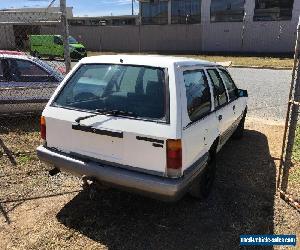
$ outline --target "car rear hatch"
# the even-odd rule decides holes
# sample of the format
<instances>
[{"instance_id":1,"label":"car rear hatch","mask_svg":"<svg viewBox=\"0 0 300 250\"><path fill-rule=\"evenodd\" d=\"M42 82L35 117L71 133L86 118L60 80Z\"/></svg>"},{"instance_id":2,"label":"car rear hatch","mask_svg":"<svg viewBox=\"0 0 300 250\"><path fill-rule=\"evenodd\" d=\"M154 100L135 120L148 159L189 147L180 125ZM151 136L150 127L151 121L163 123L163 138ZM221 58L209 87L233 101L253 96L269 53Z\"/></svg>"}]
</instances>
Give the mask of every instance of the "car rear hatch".
<instances>
[{"instance_id":1,"label":"car rear hatch","mask_svg":"<svg viewBox=\"0 0 300 250\"><path fill-rule=\"evenodd\" d=\"M176 124L171 125L169 112L170 106L168 83L165 69L142 66L112 65L101 64L83 64L72 76L44 112L46 123L46 136L47 146L76 157L97 162L159 175L165 175L167 162L166 151L167 139L176 137Z\"/></svg>"},{"instance_id":2,"label":"car rear hatch","mask_svg":"<svg viewBox=\"0 0 300 250\"><path fill-rule=\"evenodd\" d=\"M71 155L80 159L97 162L140 171L147 172L159 175L165 175L166 167L166 140L172 136L172 131L169 124L159 124L155 123L105 115L98 115L84 120L79 123L74 121L79 117L92 114L85 114L81 112L57 108L49 108L47 112L46 123L46 139L48 147Z\"/></svg>"}]
</instances>

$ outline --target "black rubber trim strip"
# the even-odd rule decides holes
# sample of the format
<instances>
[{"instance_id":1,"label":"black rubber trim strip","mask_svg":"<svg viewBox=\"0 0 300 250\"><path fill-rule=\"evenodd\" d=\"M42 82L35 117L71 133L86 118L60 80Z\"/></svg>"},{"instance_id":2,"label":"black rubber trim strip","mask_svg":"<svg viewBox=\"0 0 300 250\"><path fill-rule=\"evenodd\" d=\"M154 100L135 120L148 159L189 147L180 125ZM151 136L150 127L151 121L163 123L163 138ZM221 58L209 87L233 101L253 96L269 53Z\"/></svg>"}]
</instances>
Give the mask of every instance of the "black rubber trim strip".
<instances>
[{"instance_id":1,"label":"black rubber trim strip","mask_svg":"<svg viewBox=\"0 0 300 250\"><path fill-rule=\"evenodd\" d=\"M137 136L136 138L137 140L141 140L154 143L163 144L165 143L163 142L165 141L156 139L145 137Z\"/></svg>"},{"instance_id":2,"label":"black rubber trim strip","mask_svg":"<svg viewBox=\"0 0 300 250\"><path fill-rule=\"evenodd\" d=\"M123 132L117 132L113 131L105 130L94 128L90 126L86 126L78 124L72 124L72 129L75 130L91 133L102 135L111 136L109 137L123 138Z\"/></svg>"}]
</instances>

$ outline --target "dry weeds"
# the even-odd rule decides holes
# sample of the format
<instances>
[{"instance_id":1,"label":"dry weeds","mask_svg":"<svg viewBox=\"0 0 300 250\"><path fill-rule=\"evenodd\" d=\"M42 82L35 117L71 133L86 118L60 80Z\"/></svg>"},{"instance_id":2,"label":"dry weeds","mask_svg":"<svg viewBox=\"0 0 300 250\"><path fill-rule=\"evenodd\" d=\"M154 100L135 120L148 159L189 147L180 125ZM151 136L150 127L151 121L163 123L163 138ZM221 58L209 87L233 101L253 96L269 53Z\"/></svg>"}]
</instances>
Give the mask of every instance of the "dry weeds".
<instances>
[{"instance_id":1,"label":"dry weeds","mask_svg":"<svg viewBox=\"0 0 300 250\"><path fill-rule=\"evenodd\" d=\"M188 197L175 204L169 204L114 190L104 190L98 193L92 201L89 197L89 192L81 190L78 179L65 174L49 177L47 172L49 168L38 160L34 153L30 154L24 152L33 150L39 145L38 124L37 118L32 120L10 121L8 130L0 127L0 138L8 153L0 147L0 249L7 249L148 249L238 249L239 235L244 233L263 234L298 234L298 240L300 235L300 214L280 199L276 193L276 164L280 155L283 127L279 124L265 124L255 121L248 121L245 136L241 141L230 141L220 153L216 183L209 199L204 202L198 202ZM20 124L11 127L12 122Z\"/></svg>"}]
</instances>

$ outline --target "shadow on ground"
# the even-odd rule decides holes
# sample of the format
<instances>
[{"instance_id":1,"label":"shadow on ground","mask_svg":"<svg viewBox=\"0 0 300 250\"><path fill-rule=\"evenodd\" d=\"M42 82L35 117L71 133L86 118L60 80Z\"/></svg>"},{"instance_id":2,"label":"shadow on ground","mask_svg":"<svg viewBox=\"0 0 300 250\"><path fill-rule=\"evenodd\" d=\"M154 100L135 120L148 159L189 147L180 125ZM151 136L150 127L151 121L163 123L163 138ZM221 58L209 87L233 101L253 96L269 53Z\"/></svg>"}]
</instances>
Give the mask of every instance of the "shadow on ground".
<instances>
[{"instance_id":1,"label":"shadow on ground","mask_svg":"<svg viewBox=\"0 0 300 250\"><path fill-rule=\"evenodd\" d=\"M58 220L69 228L74 229L93 240L106 246L110 249L235 249L239 247L239 234L273 234L273 210L276 178L275 165L270 155L268 143L266 136L256 131L247 130L243 139L239 141L230 141L219 154L218 163L217 179L210 197L204 202L198 202L188 197L174 204L169 204L114 190L108 190L99 192L93 201L89 199L88 191L84 191L75 196L57 215Z\"/></svg>"}]
</instances>

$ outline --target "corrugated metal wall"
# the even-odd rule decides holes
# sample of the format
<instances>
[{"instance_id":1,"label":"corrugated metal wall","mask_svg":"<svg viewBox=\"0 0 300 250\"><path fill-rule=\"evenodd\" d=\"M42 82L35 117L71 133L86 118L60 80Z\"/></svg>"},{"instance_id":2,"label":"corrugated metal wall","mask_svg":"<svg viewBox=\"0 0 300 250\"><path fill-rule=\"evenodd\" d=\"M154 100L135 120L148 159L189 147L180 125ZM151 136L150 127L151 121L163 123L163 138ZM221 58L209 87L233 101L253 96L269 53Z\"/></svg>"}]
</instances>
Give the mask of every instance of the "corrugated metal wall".
<instances>
[{"instance_id":1,"label":"corrugated metal wall","mask_svg":"<svg viewBox=\"0 0 300 250\"><path fill-rule=\"evenodd\" d=\"M13 25L0 25L0 32L1 36L0 41L0 49L14 49L15 47L15 40L13 28Z\"/></svg>"},{"instance_id":2,"label":"corrugated metal wall","mask_svg":"<svg viewBox=\"0 0 300 250\"><path fill-rule=\"evenodd\" d=\"M200 52L202 48L202 26L197 24L198 25L165 25L159 26L155 25L151 26L141 26L141 44L142 51L178 51L186 52L193 51Z\"/></svg>"},{"instance_id":3,"label":"corrugated metal wall","mask_svg":"<svg viewBox=\"0 0 300 250\"><path fill-rule=\"evenodd\" d=\"M96 27L94 26L90 27L86 26L76 26L70 27L70 34L83 43L84 43L89 50L98 51L122 51L126 52L135 51L139 51L140 46L142 51L201 51L202 46L201 29L201 25L168 25L160 26L154 25L148 26L145 26L100 26Z\"/></svg>"},{"instance_id":4,"label":"corrugated metal wall","mask_svg":"<svg viewBox=\"0 0 300 250\"><path fill-rule=\"evenodd\" d=\"M246 23L243 39L242 36L243 23L210 23L194 25L185 25L141 26L139 31L139 26L125 26L113 27L115 26L100 27L76 26L70 27L70 34L85 44L88 50L97 51L122 51L126 52L135 51L139 51L139 39L140 41L141 51L158 51L195 52L217 52L258 52L281 53L287 53L292 52L294 47L297 22L268 22Z\"/></svg>"}]
</instances>

